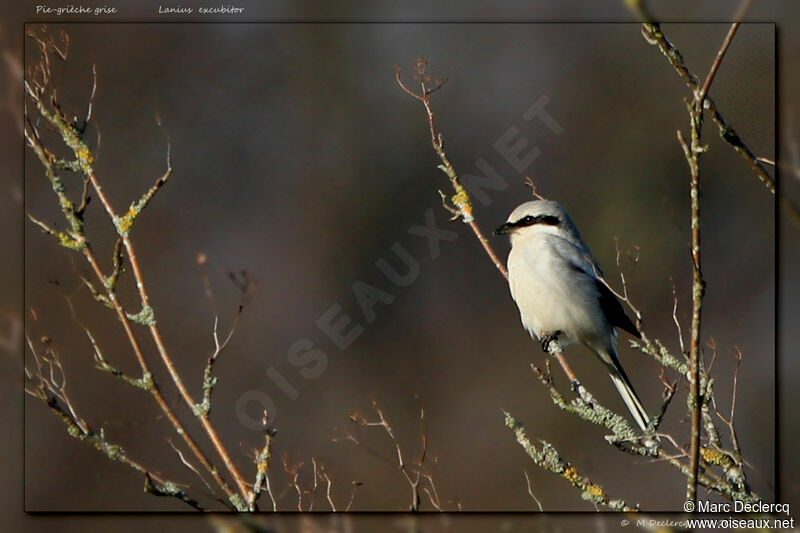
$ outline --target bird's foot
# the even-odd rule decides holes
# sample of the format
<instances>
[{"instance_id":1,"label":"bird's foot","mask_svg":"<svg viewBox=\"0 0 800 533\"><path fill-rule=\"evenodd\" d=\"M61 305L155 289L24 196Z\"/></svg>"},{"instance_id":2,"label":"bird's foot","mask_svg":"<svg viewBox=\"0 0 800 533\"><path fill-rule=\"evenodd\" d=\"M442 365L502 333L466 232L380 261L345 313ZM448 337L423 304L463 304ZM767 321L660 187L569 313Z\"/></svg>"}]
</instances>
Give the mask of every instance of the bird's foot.
<instances>
[{"instance_id":1,"label":"bird's foot","mask_svg":"<svg viewBox=\"0 0 800 533\"><path fill-rule=\"evenodd\" d=\"M644 448L646 455L653 457L657 457L661 442L659 436L654 434L645 433L640 437L639 442Z\"/></svg>"},{"instance_id":2,"label":"bird's foot","mask_svg":"<svg viewBox=\"0 0 800 533\"><path fill-rule=\"evenodd\" d=\"M554 353L550 350L552 342L558 342L558 336L564 333L560 330L556 330L558 331L546 333L542 333L541 337L541 346L543 350L547 353Z\"/></svg>"}]
</instances>

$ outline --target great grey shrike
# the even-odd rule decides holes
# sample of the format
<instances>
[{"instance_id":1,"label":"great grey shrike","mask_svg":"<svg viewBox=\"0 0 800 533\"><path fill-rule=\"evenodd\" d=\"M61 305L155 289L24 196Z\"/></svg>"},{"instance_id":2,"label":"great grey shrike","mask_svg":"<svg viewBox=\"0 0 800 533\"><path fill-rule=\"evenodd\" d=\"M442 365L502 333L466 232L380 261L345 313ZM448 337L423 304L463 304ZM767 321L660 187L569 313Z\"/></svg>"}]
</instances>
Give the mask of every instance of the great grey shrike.
<instances>
[{"instance_id":1,"label":"great grey shrike","mask_svg":"<svg viewBox=\"0 0 800 533\"><path fill-rule=\"evenodd\" d=\"M599 267L571 219L562 206L555 201L537 200L521 204L509 216L507 222L498 228L494 233L509 236L512 247L507 261L509 283L511 294L519 309L522 323L527 331L541 341L544 349L556 338L562 347L575 342L583 344L592 350L605 365L613 382L635 421L644 432L647 428L649 418L622 366L616 353L617 327L637 337L641 337L615 296L599 278L602 274Z\"/></svg>"}]
</instances>

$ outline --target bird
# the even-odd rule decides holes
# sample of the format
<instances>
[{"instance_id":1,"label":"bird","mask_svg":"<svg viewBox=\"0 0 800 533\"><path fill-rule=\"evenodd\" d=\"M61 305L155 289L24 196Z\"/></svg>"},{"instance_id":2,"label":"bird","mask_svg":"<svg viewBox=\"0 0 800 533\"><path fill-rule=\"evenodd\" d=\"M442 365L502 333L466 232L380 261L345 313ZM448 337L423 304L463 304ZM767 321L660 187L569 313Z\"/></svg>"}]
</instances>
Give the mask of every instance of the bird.
<instances>
[{"instance_id":1,"label":"bird","mask_svg":"<svg viewBox=\"0 0 800 533\"><path fill-rule=\"evenodd\" d=\"M619 301L602 279L603 275L598 263L582 240L576 226L566 211L558 202L547 200L534 200L523 203L513 210L505 223L495 230L495 235L507 235L512 243L507 262L508 279L511 295L519 309L522 325L532 336L540 340L545 351L554 339L562 348L574 343L580 343L591 349L605 366L614 384L636 423L644 432L648 429L649 417L621 364L616 349L617 327L638 338L642 337Z\"/></svg>"}]
</instances>

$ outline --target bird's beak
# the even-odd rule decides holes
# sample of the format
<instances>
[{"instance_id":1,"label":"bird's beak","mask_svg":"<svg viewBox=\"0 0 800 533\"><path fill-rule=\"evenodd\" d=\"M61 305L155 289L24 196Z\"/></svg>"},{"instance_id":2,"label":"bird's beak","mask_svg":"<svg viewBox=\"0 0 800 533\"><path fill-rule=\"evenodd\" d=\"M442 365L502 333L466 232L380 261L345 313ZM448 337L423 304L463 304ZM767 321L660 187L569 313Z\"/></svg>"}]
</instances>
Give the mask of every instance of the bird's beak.
<instances>
[{"instance_id":1,"label":"bird's beak","mask_svg":"<svg viewBox=\"0 0 800 533\"><path fill-rule=\"evenodd\" d=\"M514 226L510 223L507 222L502 225L496 229L494 230L494 234L497 235L503 235L507 234L512 230Z\"/></svg>"}]
</instances>

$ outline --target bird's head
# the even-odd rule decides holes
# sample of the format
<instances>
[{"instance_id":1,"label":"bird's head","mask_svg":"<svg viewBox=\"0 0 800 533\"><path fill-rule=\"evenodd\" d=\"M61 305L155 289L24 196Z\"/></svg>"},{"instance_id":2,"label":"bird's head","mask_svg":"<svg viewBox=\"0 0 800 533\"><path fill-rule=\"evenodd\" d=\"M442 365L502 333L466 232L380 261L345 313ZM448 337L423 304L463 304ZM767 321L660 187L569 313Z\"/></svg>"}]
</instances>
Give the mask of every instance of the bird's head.
<instances>
[{"instance_id":1,"label":"bird's head","mask_svg":"<svg viewBox=\"0 0 800 533\"><path fill-rule=\"evenodd\" d=\"M514 239L545 233L560 235L571 240L580 238L574 224L562 206L557 202L546 200L535 200L521 204L511 212L506 222L494 231L495 235L509 235L513 244Z\"/></svg>"}]
</instances>

